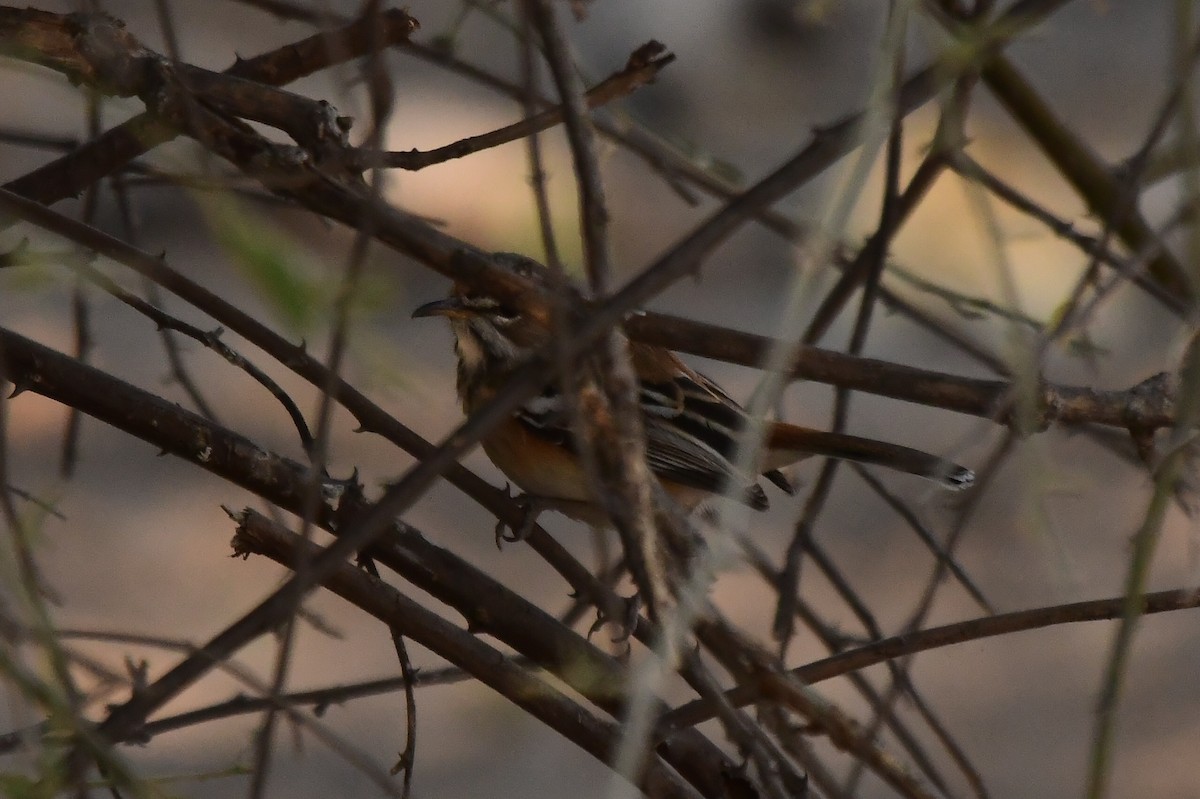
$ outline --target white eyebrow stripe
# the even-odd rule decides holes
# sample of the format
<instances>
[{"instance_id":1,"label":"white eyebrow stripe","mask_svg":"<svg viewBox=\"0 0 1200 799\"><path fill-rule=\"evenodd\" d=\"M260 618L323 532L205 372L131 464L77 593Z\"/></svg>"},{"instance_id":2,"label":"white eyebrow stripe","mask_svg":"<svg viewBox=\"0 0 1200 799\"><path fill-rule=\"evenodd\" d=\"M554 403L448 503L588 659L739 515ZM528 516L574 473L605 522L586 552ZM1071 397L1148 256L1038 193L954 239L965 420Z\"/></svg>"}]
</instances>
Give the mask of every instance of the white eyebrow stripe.
<instances>
[{"instance_id":1,"label":"white eyebrow stripe","mask_svg":"<svg viewBox=\"0 0 1200 799\"><path fill-rule=\"evenodd\" d=\"M521 407L521 411L533 417L540 418L561 415L563 408L563 398L558 394L542 394L528 401Z\"/></svg>"}]
</instances>

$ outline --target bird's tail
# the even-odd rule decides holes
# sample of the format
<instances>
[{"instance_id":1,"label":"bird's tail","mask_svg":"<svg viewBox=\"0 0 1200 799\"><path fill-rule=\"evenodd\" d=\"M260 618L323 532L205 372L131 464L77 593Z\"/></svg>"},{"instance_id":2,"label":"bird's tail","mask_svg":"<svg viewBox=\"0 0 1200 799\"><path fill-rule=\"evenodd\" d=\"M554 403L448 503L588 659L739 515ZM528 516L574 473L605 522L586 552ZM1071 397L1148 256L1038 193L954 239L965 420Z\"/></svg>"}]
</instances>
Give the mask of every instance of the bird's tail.
<instances>
[{"instance_id":1,"label":"bird's tail","mask_svg":"<svg viewBox=\"0 0 1200 799\"><path fill-rule=\"evenodd\" d=\"M846 434L821 431L790 424L776 423L767 434L765 470L776 469L812 455L818 455L882 466L935 481L947 488L961 490L971 486L975 478L974 471L929 453L895 444Z\"/></svg>"}]
</instances>

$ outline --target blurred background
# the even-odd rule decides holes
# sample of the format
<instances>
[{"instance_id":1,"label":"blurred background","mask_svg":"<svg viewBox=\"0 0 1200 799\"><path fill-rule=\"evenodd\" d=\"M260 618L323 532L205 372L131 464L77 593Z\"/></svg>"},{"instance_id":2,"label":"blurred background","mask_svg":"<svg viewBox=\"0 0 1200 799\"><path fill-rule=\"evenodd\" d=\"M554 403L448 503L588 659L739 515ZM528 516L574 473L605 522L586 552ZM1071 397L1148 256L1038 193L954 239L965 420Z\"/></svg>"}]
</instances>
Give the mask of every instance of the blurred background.
<instances>
[{"instance_id":1,"label":"blurred background","mask_svg":"<svg viewBox=\"0 0 1200 799\"><path fill-rule=\"evenodd\" d=\"M52 503L63 518L43 518L35 544L59 626L83 633L72 645L119 670L124 658L146 659L153 678L180 656L163 648L94 640L104 630L201 643L276 587L284 572L264 561L230 559L231 524L223 509L257 504L239 489L85 417L75 475L59 473L66 410L27 392L8 403L8 471L15 486ZM636 46L657 38L678 57L655 82L603 113L641 127L725 179L749 186L796 152L820 128L864 107L878 70L887 3L827 0L595 0L568 30L588 85L619 69ZM958 559L997 609L1004 611L1121 594L1132 536L1145 514L1153 479L1131 461L1132 449L1054 427L1017 443L965 523ZM1089 622L922 653L911 665L913 681L975 763L993 796L1053 797L1082 793L1101 679L1116 625ZM146 179L132 181L137 244L322 355L328 335L322 316L348 258L352 233L303 212ZM942 297L890 273L888 286L1004 362L1017 363L1036 326L1052 319L1087 263L1080 251L946 172L902 230L890 255L898 269L957 294L998 304L1022 317L962 313ZM1076 0L1005 50L1071 129L1109 164L1119 164L1142 143L1175 75L1171 65L1188 2ZM484 688L465 683L421 690L416 790L424 796L605 796L609 771ZM377 244L356 315L346 376L409 426L435 441L459 423L451 337L444 324L408 318L412 308L446 293L446 280ZM1111 795L1195 798L1200 771L1193 756L1200 729L1195 677L1200 647L1194 611L1150 617L1140 624L1120 712ZM524 145L518 142L417 172L388 175L387 198L480 248L542 255ZM814 534L889 634L908 619L934 567L929 551L856 475L843 468ZM654 307L760 334L776 331L804 262L797 248L750 223L712 256L697 279L674 286ZM1190 330L1144 295L1127 286L1103 304L1074 344L1050 349L1041 367L1047 381L1119 389L1176 366ZM397 92L387 147L424 150L508 124L522 116L514 101L397 48L386 56ZM640 159L609 143L601 151L612 216L612 244L622 280L635 274L720 206L698 191L691 206ZM567 586L524 546L493 544L494 519L444 483L432 490L405 520L554 613L568 607ZM125 753L170 793L213 797L244 790L246 777L227 770L250 762L256 715L166 734ZM336 598L318 593L309 605L337 635L301 624L289 688L302 689L393 675L398 668L385 629ZM1097 229L1084 205L982 87L973 94L966 131L973 158L1083 231ZM213 69L311 34L311 28L237 1L170 2L182 60ZM996 424L863 394L853 399L849 429L982 466L1004 433ZM414 37L515 82L519 64L509 5L412 1L409 10L423 26ZM86 288L95 365L182 404L152 324L106 295ZM86 99L58 75L11 59L0 61L2 129L76 140L87 138ZM58 350L73 350L72 277L64 268L0 269L0 323ZM187 362L226 426L302 460L290 423L259 387L209 352L184 344ZM288 731L280 735L271 791L288 796L371 795L379 789L320 743ZM880 313L863 350L867 356L968 376L993 377L985 366L895 314ZM391 693L328 708L322 721L386 767L403 745L403 696ZM356 468L369 488L400 476L413 461L341 417L334 433L331 473L346 477ZM768 645L774 596L747 566L731 566L714 586L714 602ZM1197 585L1196 524L1172 507L1151 574L1151 590ZM779 564L818 466L796 468L799 497L771 491L772 510L747 520L750 538ZM578 217L569 151L557 130L547 137L555 223L568 261L579 266ZM246 234L276 246L312 304L307 314L281 307L236 242ZM963 501L906 476L880 476L941 537L958 521ZM355 66L342 66L291 87L367 124ZM843 185L851 157L775 207L796 221L818 223ZM780 411L787 420L828 426L833 391L799 383L785 392ZM800 593L848 635L862 634L853 615L816 569L804 569ZM229 173L182 139L150 152L143 161L166 172ZM153 3L102 3L151 49L167 48ZM904 178L928 149L937 119L937 100L906 119ZM950 46L943 32L914 14L906 55L910 73ZM877 164L843 238L856 245L878 222L882 167ZM51 148L0 145L0 176L7 182L57 155ZM740 400L749 399L760 378L756 370L692 359ZM218 701L245 689L216 673L171 704L170 713ZM979 616L979 609L956 584L938 592L929 625ZM593 561L593 534L561 516L541 520L586 563ZM1153 223L1167 218L1180 199L1178 183L1168 179L1145 191L1141 208ZM39 715L7 687L0 730L33 724ZM64 246L50 235L20 224L0 234L4 250L25 239L46 250ZM841 680L821 686L825 695L864 720L870 710ZM258 357L310 414L318 405L314 390ZM808 314L837 274L821 265L804 273ZM275 643L260 639L238 661L269 678ZM790 666L827 654L803 628L786 654ZM113 195L101 192L95 225L124 236ZM103 128L143 110L137 100L105 99ZM847 311L821 344L844 350L854 315ZM498 485L504 480L480 452L465 463ZM193 310L167 299L168 310L203 327L213 326ZM868 776L855 796L893 795ZM836 769L851 766L818 739L814 743ZM29 755L11 755L0 769L27 769ZM417 666L434 669L440 661L414 647ZM330 2L322 8L353 15L358 4ZM49 11L76 11L73 3L39 3ZM55 208L78 215L77 200ZM123 284L138 281L106 266Z\"/></svg>"}]
</instances>

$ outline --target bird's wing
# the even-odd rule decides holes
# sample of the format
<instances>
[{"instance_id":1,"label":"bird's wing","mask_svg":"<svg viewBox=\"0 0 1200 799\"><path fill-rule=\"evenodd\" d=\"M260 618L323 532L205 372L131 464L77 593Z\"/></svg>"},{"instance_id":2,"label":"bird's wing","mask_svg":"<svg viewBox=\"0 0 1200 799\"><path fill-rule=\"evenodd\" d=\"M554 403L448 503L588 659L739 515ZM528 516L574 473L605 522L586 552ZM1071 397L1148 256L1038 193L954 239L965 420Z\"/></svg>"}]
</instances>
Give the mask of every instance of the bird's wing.
<instances>
[{"instance_id":1,"label":"bird's wing","mask_svg":"<svg viewBox=\"0 0 1200 799\"><path fill-rule=\"evenodd\" d=\"M746 503L758 509L767 507L766 497L761 488L734 466L730 459L736 450L738 433L745 428L747 418L745 412L716 386L701 375L679 373L666 382L642 381L640 388L640 401L642 405L649 465L660 478L708 491L723 492L734 489Z\"/></svg>"},{"instance_id":2,"label":"bird's wing","mask_svg":"<svg viewBox=\"0 0 1200 799\"><path fill-rule=\"evenodd\" d=\"M667 370L640 370L639 400L643 414L648 466L661 479L715 493L731 492L755 509L765 509L768 503L762 488L737 469L730 459L736 450L738 434L745 428L747 417L743 409L709 379L678 364L679 368ZM517 416L528 432L577 452L565 404L557 386L551 385L520 408Z\"/></svg>"}]
</instances>

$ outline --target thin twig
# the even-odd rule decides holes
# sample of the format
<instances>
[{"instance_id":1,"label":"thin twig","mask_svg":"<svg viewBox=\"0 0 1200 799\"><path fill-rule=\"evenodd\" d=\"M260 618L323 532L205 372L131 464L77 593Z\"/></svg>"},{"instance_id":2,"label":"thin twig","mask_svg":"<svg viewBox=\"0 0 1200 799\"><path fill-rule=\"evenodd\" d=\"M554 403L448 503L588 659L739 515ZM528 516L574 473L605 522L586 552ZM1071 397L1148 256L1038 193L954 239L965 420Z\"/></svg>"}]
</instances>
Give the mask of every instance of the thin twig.
<instances>
[{"instance_id":1,"label":"thin twig","mask_svg":"<svg viewBox=\"0 0 1200 799\"><path fill-rule=\"evenodd\" d=\"M928 650L976 640L1062 624L1118 619L1125 612L1126 596L1072 603L984 617L921 630L883 639L792 669L790 675L805 683L814 684L886 661ZM1200 592L1190 589L1149 593L1144 595L1143 614L1151 614L1200 608ZM659 728L661 734L697 724L712 717L715 710L704 700L695 700L668 713L662 718ZM739 707L755 702L763 696L764 686L748 683L726 692L726 700Z\"/></svg>"},{"instance_id":2,"label":"thin twig","mask_svg":"<svg viewBox=\"0 0 1200 799\"><path fill-rule=\"evenodd\" d=\"M321 578L326 587L416 641L438 645L444 656L522 708L566 736L590 754L603 761L615 743L616 725L598 718L548 683L502 657L499 652L470 633L452 625L384 583L377 581L346 563L338 563ZM317 568L325 556L325 551L261 517L248 513L241 515L235 544L241 552L265 555L284 565L302 558ZM652 756L645 772L642 787L652 796L695 798L695 794L680 777ZM304 554L295 552L296 547L310 549Z\"/></svg>"}]
</instances>

